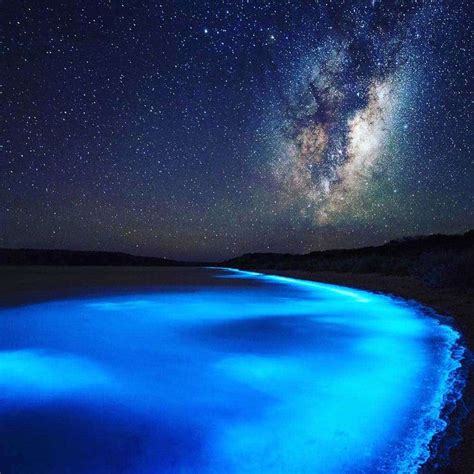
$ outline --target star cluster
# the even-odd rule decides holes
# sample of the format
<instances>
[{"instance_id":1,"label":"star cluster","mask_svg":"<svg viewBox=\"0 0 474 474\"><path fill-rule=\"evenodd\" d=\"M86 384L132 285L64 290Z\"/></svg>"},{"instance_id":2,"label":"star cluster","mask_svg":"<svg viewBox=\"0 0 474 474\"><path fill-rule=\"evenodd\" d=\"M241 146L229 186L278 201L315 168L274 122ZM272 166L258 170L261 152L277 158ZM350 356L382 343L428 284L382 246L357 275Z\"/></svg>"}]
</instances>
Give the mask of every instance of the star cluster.
<instances>
[{"instance_id":1,"label":"star cluster","mask_svg":"<svg viewBox=\"0 0 474 474\"><path fill-rule=\"evenodd\" d=\"M190 259L219 259L250 251L305 251L321 248L375 244L407 234L461 231L473 226L471 136L469 3L462 1L359 1L85 2L24 2L5 6L4 27L2 142L0 162L0 246L122 250L136 253Z\"/></svg>"}]
</instances>

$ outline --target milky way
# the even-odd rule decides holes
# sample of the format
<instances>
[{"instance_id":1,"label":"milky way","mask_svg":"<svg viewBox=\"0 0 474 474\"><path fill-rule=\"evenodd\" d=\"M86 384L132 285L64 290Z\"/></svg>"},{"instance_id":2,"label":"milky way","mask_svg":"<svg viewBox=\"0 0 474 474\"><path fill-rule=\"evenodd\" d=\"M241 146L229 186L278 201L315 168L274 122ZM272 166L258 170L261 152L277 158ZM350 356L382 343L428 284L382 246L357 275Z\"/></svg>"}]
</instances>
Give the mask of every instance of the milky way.
<instances>
[{"instance_id":1,"label":"milky way","mask_svg":"<svg viewBox=\"0 0 474 474\"><path fill-rule=\"evenodd\" d=\"M394 113L398 104L397 86L391 77L381 81L374 81L368 88L366 106L357 110L348 116L335 110L327 121L319 120L312 115L308 122L302 125L298 124L296 132L289 137L283 137L281 150L275 165L275 175L287 186L289 196L304 200L317 222L326 223L354 205L357 201L357 197L369 188L373 175L373 171L387 155L387 146L394 120ZM330 102L335 97L340 97L336 91L330 91Z\"/></svg>"},{"instance_id":2,"label":"milky way","mask_svg":"<svg viewBox=\"0 0 474 474\"><path fill-rule=\"evenodd\" d=\"M274 157L273 173L286 190L286 200L300 203L302 215L308 218L316 225L325 225L347 219L362 221L371 219L374 214L365 211L372 198L371 191L390 177L386 169L399 167L400 148L395 145L400 128L409 128L402 120L413 105L408 89L416 99L417 78L422 74L421 68L427 48L420 39L425 26L443 14L442 5L420 6L414 4L400 15L391 15L385 11L384 3L380 2L370 6L365 4L352 10L353 17L342 32L329 32L324 44L308 54L301 65L290 78L288 89L283 92L286 97L286 107L272 124L274 133L269 140L278 143L271 152Z\"/></svg>"},{"instance_id":3,"label":"milky way","mask_svg":"<svg viewBox=\"0 0 474 474\"><path fill-rule=\"evenodd\" d=\"M4 95L0 165L0 247L44 247L117 250L185 259L218 259L253 251L304 252L317 249L379 244L405 235L438 232L462 232L473 226L472 104L468 98L472 88L470 4L465 0L407 1L369 0L297 2L293 1L79 2L25 1L21 9L10 1L2 18L5 26Z\"/></svg>"}]
</instances>

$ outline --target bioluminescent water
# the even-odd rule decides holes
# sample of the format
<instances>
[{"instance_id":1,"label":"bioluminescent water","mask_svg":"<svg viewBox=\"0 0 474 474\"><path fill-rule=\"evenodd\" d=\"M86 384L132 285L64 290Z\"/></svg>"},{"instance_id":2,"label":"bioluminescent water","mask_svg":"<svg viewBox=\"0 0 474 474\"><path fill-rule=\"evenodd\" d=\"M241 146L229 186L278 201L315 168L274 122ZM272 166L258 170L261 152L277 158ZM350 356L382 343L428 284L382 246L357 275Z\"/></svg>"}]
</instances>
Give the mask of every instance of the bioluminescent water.
<instances>
[{"instance_id":1,"label":"bioluminescent water","mask_svg":"<svg viewBox=\"0 0 474 474\"><path fill-rule=\"evenodd\" d=\"M384 296L336 286L232 270L202 268L199 283L111 294L7 308L0 311L0 464L1 472L42 473L320 473L415 472L428 457L431 438L445 429L442 413L448 400L454 399L462 352L457 343L460 334L447 325L425 315L420 307Z\"/></svg>"}]
</instances>

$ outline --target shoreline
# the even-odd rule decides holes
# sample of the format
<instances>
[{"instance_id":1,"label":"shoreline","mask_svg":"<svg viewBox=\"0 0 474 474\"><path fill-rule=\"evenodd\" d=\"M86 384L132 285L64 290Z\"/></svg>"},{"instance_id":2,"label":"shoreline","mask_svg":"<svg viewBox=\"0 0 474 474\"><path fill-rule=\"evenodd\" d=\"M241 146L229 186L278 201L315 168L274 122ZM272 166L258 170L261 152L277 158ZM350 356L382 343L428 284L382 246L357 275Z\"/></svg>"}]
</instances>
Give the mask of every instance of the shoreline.
<instances>
[{"instance_id":1,"label":"shoreline","mask_svg":"<svg viewBox=\"0 0 474 474\"><path fill-rule=\"evenodd\" d=\"M294 270L275 270L252 268L240 268L244 270L254 271L265 274L284 276L298 279L351 287L369 291L407 300L421 306L429 316L438 318L441 324L452 326L460 335L459 345L468 350L462 364L465 377L461 398L453 410L446 414L448 425L439 440L432 439L438 445L434 456L430 457L421 468L420 473L441 472L447 474L473 474L474 464L474 364L472 358L474 351L474 298L467 293L446 288L431 288L416 278L375 274L366 274L327 272L313 272ZM449 452L447 461L442 454ZM450 446L453 439L454 446Z\"/></svg>"},{"instance_id":2,"label":"shoreline","mask_svg":"<svg viewBox=\"0 0 474 474\"><path fill-rule=\"evenodd\" d=\"M152 289L155 285L168 284L192 284L194 279L204 267L189 267L188 280L184 282L173 277L175 267L118 267L22 266L0 266L0 306L12 306L35 303L59 297L68 298L92 294L118 288L132 290L137 287ZM471 319L474 315L474 298L464 292L447 289L434 289L411 277L403 277L374 274L359 274L330 272L282 271L265 269L241 268L262 273L352 287L385 294L414 302L434 312L433 316L441 316L441 323L450 325L461 334L460 344L474 354L474 325ZM474 412L465 413L465 406L474 407L474 365L465 360L463 364L466 375L462 397L463 403L458 403L455 410L447 414L449 424L441 437L443 442L440 449L421 468L420 473L442 472L448 474L472 474L474 463ZM441 468L436 468L437 459L443 459L443 450L449 442L458 438L461 432L462 441L449 451L448 465ZM165 268L167 275L164 281L162 272Z\"/></svg>"}]
</instances>

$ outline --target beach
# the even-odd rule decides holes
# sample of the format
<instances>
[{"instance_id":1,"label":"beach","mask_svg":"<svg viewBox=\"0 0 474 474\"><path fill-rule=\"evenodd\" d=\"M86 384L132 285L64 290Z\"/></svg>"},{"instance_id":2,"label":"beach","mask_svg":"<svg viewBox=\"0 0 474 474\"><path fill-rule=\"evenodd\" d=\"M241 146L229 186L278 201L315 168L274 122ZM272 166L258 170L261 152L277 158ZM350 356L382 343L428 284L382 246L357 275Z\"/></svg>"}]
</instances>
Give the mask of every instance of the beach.
<instances>
[{"instance_id":1,"label":"beach","mask_svg":"<svg viewBox=\"0 0 474 474\"><path fill-rule=\"evenodd\" d=\"M133 294L138 288L150 291L164 284L171 286L192 286L199 282L205 269L200 267L190 268L184 273L177 274L174 268L132 267L67 267L13 266L0 268L0 306L8 307L57 299L113 294L116 289ZM467 294L447 289L431 289L415 278L388 276L373 274L355 274L328 272L312 273L299 271L275 272L265 272L300 279L333 284L384 293L414 301L433 309L439 315L448 317L447 321L462 333L464 339L462 343L472 350L474 332L471 317L473 313L473 299ZM452 449L450 454L451 464L436 472L457 473L472 472L473 452L473 416L463 418L461 425L463 440L458 446ZM473 383L471 371L464 394L465 404L472 405L473 399ZM425 465L424 472L434 472L436 468L432 462ZM456 429L452 434L449 427L446 432L454 438ZM461 413L456 413L450 418L459 419Z\"/></svg>"}]
</instances>

